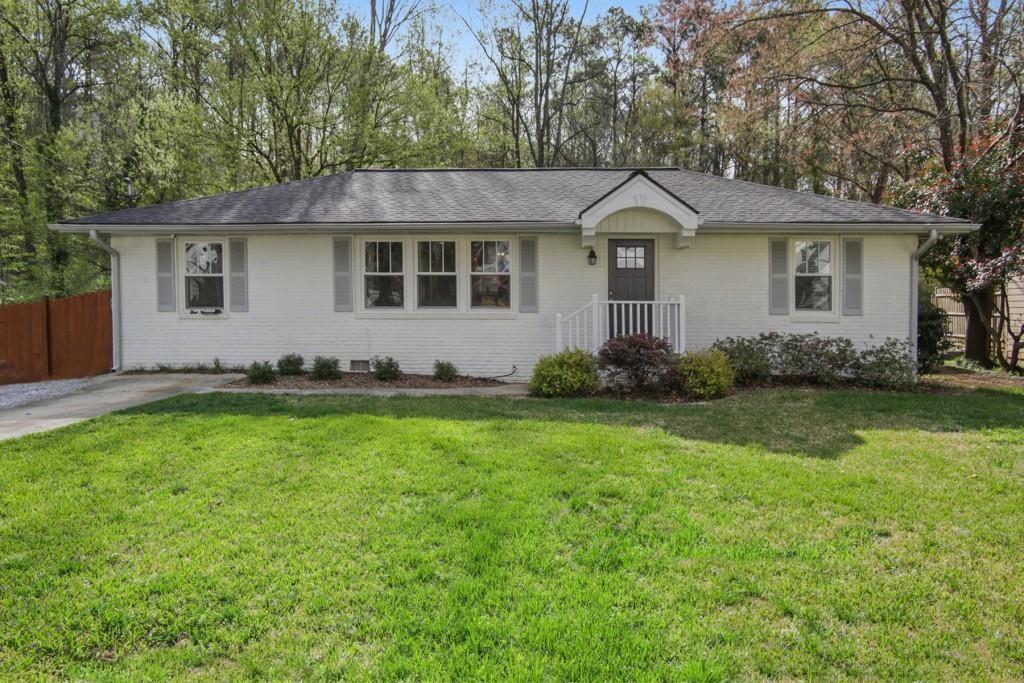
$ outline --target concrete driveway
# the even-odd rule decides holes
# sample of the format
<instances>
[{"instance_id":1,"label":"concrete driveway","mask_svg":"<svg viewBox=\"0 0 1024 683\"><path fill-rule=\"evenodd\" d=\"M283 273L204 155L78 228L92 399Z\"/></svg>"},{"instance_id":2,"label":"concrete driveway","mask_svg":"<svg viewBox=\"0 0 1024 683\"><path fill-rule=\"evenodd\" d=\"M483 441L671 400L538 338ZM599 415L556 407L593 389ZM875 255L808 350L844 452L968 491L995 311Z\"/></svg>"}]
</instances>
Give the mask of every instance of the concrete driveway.
<instances>
[{"instance_id":1,"label":"concrete driveway","mask_svg":"<svg viewBox=\"0 0 1024 683\"><path fill-rule=\"evenodd\" d=\"M111 374L88 380L82 388L70 394L0 411L0 441L54 429L107 413L180 394L212 389L241 377L234 374L211 375L195 374L177 374L121 375Z\"/></svg>"}]
</instances>

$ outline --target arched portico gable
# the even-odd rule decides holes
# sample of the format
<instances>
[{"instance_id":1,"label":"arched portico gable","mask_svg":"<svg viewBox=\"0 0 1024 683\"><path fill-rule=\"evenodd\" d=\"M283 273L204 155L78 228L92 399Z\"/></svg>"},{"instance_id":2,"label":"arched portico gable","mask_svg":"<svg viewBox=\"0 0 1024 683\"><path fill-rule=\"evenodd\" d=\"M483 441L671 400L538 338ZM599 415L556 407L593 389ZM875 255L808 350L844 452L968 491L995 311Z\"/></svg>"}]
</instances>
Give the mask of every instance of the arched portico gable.
<instances>
[{"instance_id":1,"label":"arched portico gable","mask_svg":"<svg viewBox=\"0 0 1024 683\"><path fill-rule=\"evenodd\" d=\"M578 221L581 227L582 246L585 248L593 246L596 234L603 221L607 224L614 215L629 210L642 209L644 214L655 212L668 220L674 226L679 247L685 246L685 238L694 236L701 222L700 215L694 208L650 178L643 170L634 171L623 183L614 188L581 212ZM655 223L665 224L664 220Z\"/></svg>"}]
</instances>

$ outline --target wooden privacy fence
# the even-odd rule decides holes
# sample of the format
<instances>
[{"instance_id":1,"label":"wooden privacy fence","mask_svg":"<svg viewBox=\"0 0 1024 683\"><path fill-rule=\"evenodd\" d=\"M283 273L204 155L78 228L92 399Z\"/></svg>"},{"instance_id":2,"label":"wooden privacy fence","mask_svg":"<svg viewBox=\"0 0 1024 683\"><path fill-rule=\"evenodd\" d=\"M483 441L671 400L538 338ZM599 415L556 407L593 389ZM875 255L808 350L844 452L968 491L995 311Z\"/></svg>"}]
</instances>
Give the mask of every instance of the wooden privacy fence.
<instances>
[{"instance_id":1,"label":"wooden privacy fence","mask_svg":"<svg viewBox=\"0 0 1024 683\"><path fill-rule=\"evenodd\" d=\"M947 335L952 343L955 350L963 350L966 334L966 315L960 299L949 288L938 288L933 295L932 300L934 304L946 311L947 315Z\"/></svg>"},{"instance_id":2,"label":"wooden privacy fence","mask_svg":"<svg viewBox=\"0 0 1024 683\"><path fill-rule=\"evenodd\" d=\"M99 374L110 370L112 365L111 297L109 289L86 294L57 299L46 298L32 303L14 304L0 307L0 384L81 377Z\"/></svg>"}]
</instances>

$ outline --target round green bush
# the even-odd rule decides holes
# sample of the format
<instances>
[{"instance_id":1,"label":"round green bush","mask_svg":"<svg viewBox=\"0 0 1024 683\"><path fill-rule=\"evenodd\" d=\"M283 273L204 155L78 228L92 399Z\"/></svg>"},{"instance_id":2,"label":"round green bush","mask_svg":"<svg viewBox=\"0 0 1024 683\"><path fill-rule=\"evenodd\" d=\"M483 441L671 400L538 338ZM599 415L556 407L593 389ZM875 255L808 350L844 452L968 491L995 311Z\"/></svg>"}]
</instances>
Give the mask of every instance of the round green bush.
<instances>
[{"instance_id":1,"label":"round green bush","mask_svg":"<svg viewBox=\"0 0 1024 683\"><path fill-rule=\"evenodd\" d=\"M267 384L273 382L275 375L274 369L270 362L262 361L255 361L247 367L246 374L247 380L249 384Z\"/></svg>"},{"instance_id":2,"label":"round green bush","mask_svg":"<svg viewBox=\"0 0 1024 683\"><path fill-rule=\"evenodd\" d=\"M454 382L458 376L458 369L453 363L445 361L436 360L433 367L433 376L436 380L449 383Z\"/></svg>"},{"instance_id":3,"label":"round green bush","mask_svg":"<svg viewBox=\"0 0 1024 683\"><path fill-rule=\"evenodd\" d=\"M282 355L277 362L277 372L283 376L294 376L303 374L304 358L299 354L291 353Z\"/></svg>"},{"instance_id":4,"label":"round green bush","mask_svg":"<svg viewBox=\"0 0 1024 683\"><path fill-rule=\"evenodd\" d=\"M374 357L371 361L371 373L378 381L390 381L399 379L401 374L399 362L394 358L390 356L384 356L382 357Z\"/></svg>"},{"instance_id":5,"label":"round green bush","mask_svg":"<svg viewBox=\"0 0 1024 683\"><path fill-rule=\"evenodd\" d=\"M597 360L593 354L579 349L572 349L540 358L535 366L528 387L531 395L543 397L578 397L593 394L599 386Z\"/></svg>"},{"instance_id":6,"label":"round green bush","mask_svg":"<svg viewBox=\"0 0 1024 683\"><path fill-rule=\"evenodd\" d=\"M856 380L863 384L878 388L898 390L911 388L916 382L917 378L909 344L901 340L888 338L881 345L866 349L861 353Z\"/></svg>"},{"instance_id":7,"label":"round green bush","mask_svg":"<svg viewBox=\"0 0 1024 683\"><path fill-rule=\"evenodd\" d=\"M697 352L688 352L681 357L677 370L682 388L692 397L703 400L725 397L733 387L735 380L735 373L725 353L715 348Z\"/></svg>"},{"instance_id":8,"label":"round green bush","mask_svg":"<svg viewBox=\"0 0 1024 683\"><path fill-rule=\"evenodd\" d=\"M337 379L341 377L341 373L339 367L339 359L331 357L316 356L314 360L311 371L311 375L314 379L321 380L326 380Z\"/></svg>"}]
</instances>

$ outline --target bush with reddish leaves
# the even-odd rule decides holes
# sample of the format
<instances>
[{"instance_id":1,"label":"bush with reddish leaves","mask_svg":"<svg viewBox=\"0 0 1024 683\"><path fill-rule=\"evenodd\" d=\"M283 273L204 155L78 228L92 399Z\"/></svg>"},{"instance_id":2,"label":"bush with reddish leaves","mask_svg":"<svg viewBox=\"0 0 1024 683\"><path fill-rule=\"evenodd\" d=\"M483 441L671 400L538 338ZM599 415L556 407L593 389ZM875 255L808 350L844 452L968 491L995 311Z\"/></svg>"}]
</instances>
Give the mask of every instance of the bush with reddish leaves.
<instances>
[{"instance_id":1,"label":"bush with reddish leaves","mask_svg":"<svg viewBox=\"0 0 1024 683\"><path fill-rule=\"evenodd\" d=\"M675 367L677 357L667 339L641 333L616 337L607 341L598 352L598 365L604 376L605 382L609 388L621 392L663 391L670 388L676 378Z\"/></svg>"}]
</instances>

